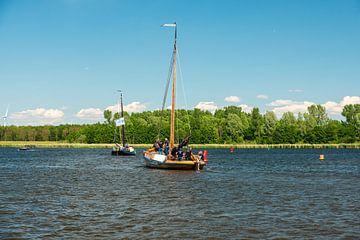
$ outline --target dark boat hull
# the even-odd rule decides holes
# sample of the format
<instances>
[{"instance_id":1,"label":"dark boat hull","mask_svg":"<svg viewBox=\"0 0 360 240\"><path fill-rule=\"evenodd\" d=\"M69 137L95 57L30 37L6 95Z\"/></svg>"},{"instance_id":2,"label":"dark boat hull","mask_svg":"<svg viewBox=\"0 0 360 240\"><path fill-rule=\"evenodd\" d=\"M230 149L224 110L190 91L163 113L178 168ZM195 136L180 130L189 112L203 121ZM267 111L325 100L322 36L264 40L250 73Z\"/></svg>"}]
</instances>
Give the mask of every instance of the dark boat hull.
<instances>
[{"instance_id":1,"label":"dark boat hull","mask_svg":"<svg viewBox=\"0 0 360 240\"><path fill-rule=\"evenodd\" d=\"M31 151L32 149L28 147L22 147L17 149L19 150L17 151Z\"/></svg>"},{"instance_id":2,"label":"dark boat hull","mask_svg":"<svg viewBox=\"0 0 360 240\"><path fill-rule=\"evenodd\" d=\"M117 150L112 150L111 155L116 156L135 156L136 154L136 152L134 151L132 152L119 150L115 151Z\"/></svg>"}]
</instances>

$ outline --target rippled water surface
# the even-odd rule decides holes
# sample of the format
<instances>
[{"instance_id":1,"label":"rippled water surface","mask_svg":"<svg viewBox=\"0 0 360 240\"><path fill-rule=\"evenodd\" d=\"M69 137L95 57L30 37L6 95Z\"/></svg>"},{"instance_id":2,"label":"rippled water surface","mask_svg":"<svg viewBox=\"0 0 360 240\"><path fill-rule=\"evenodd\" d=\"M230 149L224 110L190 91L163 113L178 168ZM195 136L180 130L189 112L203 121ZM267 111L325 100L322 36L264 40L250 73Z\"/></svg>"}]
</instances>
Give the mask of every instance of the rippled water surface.
<instances>
[{"instance_id":1,"label":"rippled water surface","mask_svg":"<svg viewBox=\"0 0 360 240\"><path fill-rule=\"evenodd\" d=\"M324 239L360 239L360 150L352 149L331 149L325 150L303 149L247 149L237 149L233 154L226 150L209 149L209 164L203 172L157 170L144 168L140 149L136 157L112 157L109 149L36 149L32 151L18 151L12 148L0 148L0 238L32 239L37 238L86 239L209 239L239 239L243 238L268 239L288 239L301 238ZM319 154L325 154L326 161L318 161Z\"/></svg>"}]
</instances>

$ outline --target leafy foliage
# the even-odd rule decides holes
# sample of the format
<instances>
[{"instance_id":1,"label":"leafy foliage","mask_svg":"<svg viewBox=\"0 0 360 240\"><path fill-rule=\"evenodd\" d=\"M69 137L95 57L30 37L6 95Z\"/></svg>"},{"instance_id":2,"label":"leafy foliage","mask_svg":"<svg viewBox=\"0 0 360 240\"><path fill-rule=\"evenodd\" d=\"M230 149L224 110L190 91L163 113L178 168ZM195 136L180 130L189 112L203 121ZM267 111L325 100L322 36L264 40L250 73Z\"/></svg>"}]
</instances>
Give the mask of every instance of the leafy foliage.
<instances>
[{"instance_id":1,"label":"leafy foliage","mask_svg":"<svg viewBox=\"0 0 360 240\"><path fill-rule=\"evenodd\" d=\"M251 113L243 112L240 107L232 106L217 110L213 113L199 109L189 110L176 110L176 124L175 141L179 141L190 134L192 143L244 143L242 142L275 144L286 143L351 143L360 141L360 104L345 105L342 114L347 121L330 120L323 105L313 105L308 108L308 112L296 116L290 112L284 113L279 120L273 112L268 112L261 114L258 108L254 108ZM62 141L82 143L109 143L120 142L120 129L115 126L115 120L119 118L119 114L104 110L104 123L88 124L68 124L56 126L14 126L0 127L0 140L5 141ZM169 137L170 127L170 111L166 109L163 113L162 124L160 111L124 114L126 124L125 133L128 143L151 143L155 140Z\"/></svg>"}]
</instances>

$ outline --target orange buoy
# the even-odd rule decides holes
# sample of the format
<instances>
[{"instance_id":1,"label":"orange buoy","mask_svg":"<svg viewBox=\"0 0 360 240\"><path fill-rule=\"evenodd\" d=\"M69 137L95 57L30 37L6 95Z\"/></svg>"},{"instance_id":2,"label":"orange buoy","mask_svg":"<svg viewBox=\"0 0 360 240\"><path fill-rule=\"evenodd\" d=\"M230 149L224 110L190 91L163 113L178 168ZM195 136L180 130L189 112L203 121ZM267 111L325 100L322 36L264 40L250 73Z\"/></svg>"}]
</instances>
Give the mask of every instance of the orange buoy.
<instances>
[{"instance_id":1,"label":"orange buoy","mask_svg":"<svg viewBox=\"0 0 360 240\"><path fill-rule=\"evenodd\" d=\"M323 154L322 153L319 157L319 160L322 160L320 161L325 160L325 158Z\"/></svg>"},{"instance_id":2,"label":"orange buoy","mask_svg":"<svg viewBox=\"0 0 360 240\"><path fill-rule=\"evenodd\" d=\"M204 155L204 161L207 162L208 162L207 158L208 152L207 150L204 150L203 157Z\"/></svg>"}]
</instances>

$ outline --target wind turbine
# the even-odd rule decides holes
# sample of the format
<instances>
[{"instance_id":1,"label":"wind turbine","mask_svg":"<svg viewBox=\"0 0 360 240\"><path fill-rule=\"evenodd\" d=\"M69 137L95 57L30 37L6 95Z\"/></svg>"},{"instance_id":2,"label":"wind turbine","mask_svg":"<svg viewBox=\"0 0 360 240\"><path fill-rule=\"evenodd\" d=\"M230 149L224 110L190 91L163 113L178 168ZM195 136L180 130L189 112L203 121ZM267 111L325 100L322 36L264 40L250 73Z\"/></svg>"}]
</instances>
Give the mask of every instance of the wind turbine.
<instances>
[{"instance_id":1,"label":"wind turbine","mask_svg":"<svg viewBox=\"0 0 360 240\"><path fill-rule=\"evenodd\" d=\"M8 104L4 117L3 115L2 119L3 117L3 126L6 127L7 123L8 114L9 106Z\"/></svg>"}]
</instances>

